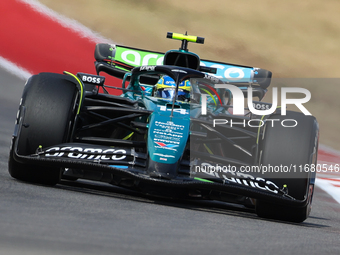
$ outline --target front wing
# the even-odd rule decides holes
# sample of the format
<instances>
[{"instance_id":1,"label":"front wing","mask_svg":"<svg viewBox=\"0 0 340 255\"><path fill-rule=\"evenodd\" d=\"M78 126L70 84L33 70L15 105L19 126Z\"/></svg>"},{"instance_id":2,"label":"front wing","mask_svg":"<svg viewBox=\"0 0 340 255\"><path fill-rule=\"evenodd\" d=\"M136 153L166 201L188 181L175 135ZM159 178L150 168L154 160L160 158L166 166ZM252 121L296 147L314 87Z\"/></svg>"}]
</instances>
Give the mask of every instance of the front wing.
<instances>
[{"instance_id":1,"label":"front wing","mask_svg":"<svg viewBox=\"0 0 340 255\"><path fill-rule=\"evenodd\" d=\"M48 167L59 167L69 169L78 169L79 178L82 178L81 174L87 171L101 173L102 178L97 180L118 185L127 186L121 184L129 183L129 186L151 186L159 189L184 190L193 190L214 191L254 198L295 207L303 207L308 203L307 198L300 200L287 196L282 192L275 193L241 184L228 182L222 179L213 181L185 176L179 176L170 180L154 178L146 174L147 160L147 154L136 152L132 149L120 148L115 148L90 144L76 143L68 143L46 148L38 148L36 153L31 155L19 155L16 148L18 144L13 144L14 148L14 159L20 163L34 165L40 165Z\"/></svg>"}]
</instances>

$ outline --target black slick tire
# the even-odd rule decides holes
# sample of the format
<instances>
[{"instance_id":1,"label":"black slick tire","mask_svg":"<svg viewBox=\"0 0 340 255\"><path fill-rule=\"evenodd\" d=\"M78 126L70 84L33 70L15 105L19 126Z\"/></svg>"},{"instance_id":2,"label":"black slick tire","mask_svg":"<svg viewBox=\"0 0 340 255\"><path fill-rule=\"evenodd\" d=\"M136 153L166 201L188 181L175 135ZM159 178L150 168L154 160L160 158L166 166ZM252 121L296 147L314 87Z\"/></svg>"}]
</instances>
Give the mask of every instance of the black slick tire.
<instances>
[{"instance_id":1,"label":"black slick tire","mask_svg":"<svg viewBox=\"0 0 340 255\"><path fill-rule=\"evenodd\" d=\"M286 166L291 168L290 172L281 172L278 178L272 178L272 175L268 178L273 182L281 189L284 185L288 188L288 195L298 200L305 200L305 205L300 207L293 207L276 203L260 200L256 200L256 212L258 216L265 218L275 219L292 222L301 222L308 218L310 212L313 194L315 177L315 171L311 170L307 171L299 171L308 168L313 164L316 166L318 143L318 136L319 130L317 120L312 116L306 116L299 112L295 112L287 111L287 116L274 115L269 118L276 119L274 126L272 125L273 121L267 121L264 130L263 135L260 139L260 164L267 166ZM293 119L298 123L296 127L285 127L279 123L286 119ZM263 178L268 179L265 174ZM290 122L289 126L295 123Z\"/></svg>"},{"instance_id":2,"label":"black slick tire","mask_svg":"<svg viewBox=\"0 0 340 255\"><path fill-rule=\"evenodd\" d=\"M27 155L34 154L39 146L46 147L66 142L70 139L70 133L75 119L78 90L75 82L73 78L65 75L50 73L41 73L30 77L25 86L20 104L16 122L18 132L18 136L13 136L9 159L8 169L11 176L19 180L47 185L54 185L59 182L61 175L61 167L56 167L24 164L15 160L14 151L14 144L17 143L17 154L27 156Z\"/></svg>"}]
</instances>

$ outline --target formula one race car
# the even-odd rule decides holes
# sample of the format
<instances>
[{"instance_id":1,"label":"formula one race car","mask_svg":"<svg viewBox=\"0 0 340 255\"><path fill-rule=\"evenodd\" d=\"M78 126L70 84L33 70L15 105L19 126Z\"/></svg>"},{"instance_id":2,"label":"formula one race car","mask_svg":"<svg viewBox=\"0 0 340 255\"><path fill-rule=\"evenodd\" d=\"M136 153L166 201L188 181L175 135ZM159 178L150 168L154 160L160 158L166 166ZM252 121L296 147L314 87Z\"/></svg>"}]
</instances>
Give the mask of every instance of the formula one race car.
<instances>
[{"instance_id":1,"label":"formula one race car","mask_svg":"<svg viewBox=\"0 0 340 255\"><path fill-rule=\"evenodd\" d=\"M204 43L204 38L168 32L167 38L182 40L181 49L162 53L106 44L97 44L95 54L97 75L81 73L71 74L40 73L29 78L24 89L16 121L9 159L9 172L12 177L20 180L54 186L62 179L72 180L85 179L104 182L136 190L151 195L185 199L210 199L241 204L254 209L260 217L296 222L303 222L310 213L315 177L314 171L305 171L316 164L318 141L318 124L315 118L299 112L287 111L287 115L282 115L279 107L261 101L271 81L271 72L263 69L203 60L187 49L188 42ZM100 71L122 79L122 87L116 88L104 84L105 77L100 75ZM250 98L245 114L236 114L236 100ZM123 92L120 96L108 94L113 89ZM280 125L288 119L294 122L294 126ZM271 110L271 114L259 114L262 110Z\"/></svg>"}]
</instances>

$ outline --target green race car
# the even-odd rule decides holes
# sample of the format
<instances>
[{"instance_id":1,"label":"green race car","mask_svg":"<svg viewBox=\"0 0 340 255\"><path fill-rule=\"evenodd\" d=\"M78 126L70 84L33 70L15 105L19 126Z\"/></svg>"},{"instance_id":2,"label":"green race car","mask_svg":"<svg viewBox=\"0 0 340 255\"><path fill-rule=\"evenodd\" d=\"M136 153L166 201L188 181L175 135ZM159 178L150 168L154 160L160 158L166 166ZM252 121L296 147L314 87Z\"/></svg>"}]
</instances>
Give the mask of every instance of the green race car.
<instances>
[{"instance_id":1,"label":"green race car","mask_svg":"<svg viewBox=\"0 0 340 255\"><path fill-rule=\"evenodd\" d=\"M168 33L166 37L183 41L180 49L162 53L109 44L97 44L95 52L97 74L70 74L40 73L29 78L25 87L17 116L9 160L9 173L16 179L55 186L62 179L72 180L85 179L104 182L136 190L151 195L185 199L209 199L241 204L254 209L259 216L301 223L309 216L313 194L315 175L313 171L296 171L297 166L312 166L316 164L318 141L318 124L315 118L299 112L287 111L287 115L281 115L281 109L260 101L266 93L271 80L271 72L263 69L204 60L187 49L188 42L204 43L204 38L172 33ZM254 114L247 107L242 115L236 114L236 91L240 91L242 98L250 98L252 108L259 110L273 110L270 114ZM122 87L116 88L105 84L105 77L98 75L102 72L122 79ZM280 125L287 119L294 120L295 126ZM110 95L111 90L120 91L122 95Z\"/></svg>"}]
</instances>

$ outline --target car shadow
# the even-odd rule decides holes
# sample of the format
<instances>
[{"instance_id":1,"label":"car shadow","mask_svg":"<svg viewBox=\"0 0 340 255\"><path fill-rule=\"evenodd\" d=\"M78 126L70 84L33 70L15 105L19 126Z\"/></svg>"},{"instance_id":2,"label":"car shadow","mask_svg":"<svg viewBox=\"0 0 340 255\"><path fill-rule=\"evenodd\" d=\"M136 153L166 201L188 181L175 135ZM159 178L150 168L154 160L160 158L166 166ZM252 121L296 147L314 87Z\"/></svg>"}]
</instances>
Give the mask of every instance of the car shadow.
<instances>
[{"instance_id":1,"label":"car shadow","mask_svg":"<svg viewBox=\"0 0 340 255\"><path fill-rule=\"evenodd\" d=\"M255 214L255 210L251 208L248 208L242 205L210 200L201 200L195 199L191 200L185 199L177 199L163 198L146 195L137 191L124 188L108 184L84 180L72 181L62 180L55 188L88 194L97 195L132 201L144 203L156 204L166 206L175 207L183 209L212 213L245 218L260 221L274 222L284 224L294 225L302 227L313 228L327 228L331 226L316 223L312 223L307 221L302 223L294 223L281 221L277 220L260 218ZM318 217L310 217L310 219L318 220Z\"/></svg>"}]
</instances>

